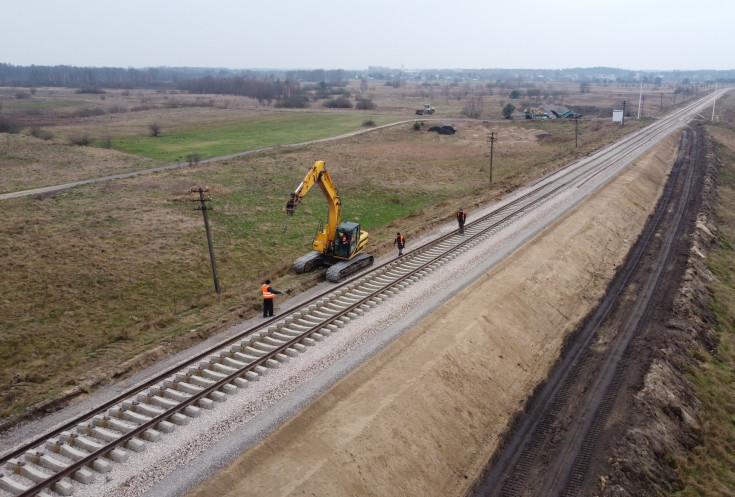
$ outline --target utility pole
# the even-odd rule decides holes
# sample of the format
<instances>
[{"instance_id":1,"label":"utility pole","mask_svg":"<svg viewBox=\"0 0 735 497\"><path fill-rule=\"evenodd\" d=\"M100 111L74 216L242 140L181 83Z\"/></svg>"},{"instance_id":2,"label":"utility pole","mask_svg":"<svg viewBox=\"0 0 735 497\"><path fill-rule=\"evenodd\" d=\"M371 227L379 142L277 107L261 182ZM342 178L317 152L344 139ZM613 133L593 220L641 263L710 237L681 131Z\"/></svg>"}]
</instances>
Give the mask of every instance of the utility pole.
<instances>
[{"instance_id":1,"label":"utility pole","mask_svg":"<svg viewBox=\"0 0 735 497\"><path fill-rule=\"evenodd\" d=\"M490 158L489 179L490 183L492 183L493 179L493 154L494 142L496 138L494 132L491 132L489 139L491 147L490 152Z\"/></svg>"},{"instance_id":2,"label":"utility pole","mask_svg":"<svg viewBox=\"0 0 735 497\"><path fill-rule=\"evenodd\" d=\"M642 97L642 80L640 86L639 102L637 119L640 120L641 115Z\"/></svg>"},{"instance_id":3,"label":"utility pole","mask_svg":"<svg viewBox=\"0 0 735 497\"><path fill-rule=\"evenodd\" d=\"M712 112L712 116L711 121L714 122L715 114L715 106L717 93L717 82L715 85L715 89L713 97L713 103Z\"/></svg>"},{"instance_id":4,"label":"utility pole","mask_svg":"<svg viewBox=\"0 0 735 497\"><path fill-rule=\"evenodd\" d=\"M194 201L199 201L202 205L196 209L202 211L204 220L209 252L213 276L216 293L220 294L220 288L216 266L212 240L209 224L207 211L212 209L204 203L212 199L205 199L203 194L205 190L201 186L197 189L192 189L191 192L194 193L199 192L199 199Z\"/></svg>"},{"instance_id":5,"label":"utility pole","mask_svg":"<svg viewBox=\"0 0 735 497\"><path fill-rule=\"evenodd\" d=\"M578 145L578 117L575 117L575 149Z\"/></svg>"},{"instance_id":6,"label":"utility pole","mask_svg":"<svg viewBox=\"0 0 735 497\"><path fill-rule=\"evenodd\" d=\"M623 100L623 113L621 121L621 126L625 125L624 124L625 116L625 112L626 102L627 101Z\"/></svg>"}]
</instances>

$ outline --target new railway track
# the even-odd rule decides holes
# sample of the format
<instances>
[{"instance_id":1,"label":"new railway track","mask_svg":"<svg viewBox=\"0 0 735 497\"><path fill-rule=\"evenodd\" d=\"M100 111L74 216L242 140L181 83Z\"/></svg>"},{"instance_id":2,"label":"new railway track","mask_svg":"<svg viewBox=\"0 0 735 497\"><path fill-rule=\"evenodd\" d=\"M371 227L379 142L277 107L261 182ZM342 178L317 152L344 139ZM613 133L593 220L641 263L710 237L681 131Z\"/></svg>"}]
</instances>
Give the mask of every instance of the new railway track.
<instances>
[{"instance_id":1,"label":"new railway track","mask_svg":"<svg viewBox=\"0 0 735 497\"><path fill-rule=\"evenodd\" d=\"M670 133L672 126L680 126L707 104L707 99L702 99L652 124L640 131L590 156L571 164L540 180L516 197L466 226L464 236L455 231L431 241L399 258L373 268L312 298L287 315L278 315L158 375L115 398L49 432L40 434L0 457L0 496L72 495L76 484L90 483L99 474L109 471L112 464L124 464L127 459L167 434L195 421L203 410L215 409L216 405L300 353L304 352L381 303L493 235L527 213L571 188L582 188L604 177L610 178L650 146Z\"/></svg>"}]
</instances>

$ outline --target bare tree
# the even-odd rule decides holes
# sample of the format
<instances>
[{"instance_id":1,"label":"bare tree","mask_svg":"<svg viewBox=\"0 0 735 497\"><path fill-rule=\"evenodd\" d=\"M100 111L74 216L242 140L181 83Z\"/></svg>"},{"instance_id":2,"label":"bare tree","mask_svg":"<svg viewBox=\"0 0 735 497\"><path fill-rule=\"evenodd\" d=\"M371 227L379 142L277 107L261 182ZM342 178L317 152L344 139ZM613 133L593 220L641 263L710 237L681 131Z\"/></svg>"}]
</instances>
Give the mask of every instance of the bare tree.
<instances>
[{"instance_id":1,"label":"bare tree","mask_svg":"<svg viewBox=\"0 0 735 497\"><path fill-rule=\"evenodd\" d=\"M150 123L149 127L151 134L151 136L156 137L160 136L161 130L161 126L157 123L155 122L151 124Z\"/></svg>"},{"instance_id":2,"label":"bare tree","mask_svg":"<svg viewBox=\"0 0 735 497\"><path fill-rule=\"evenodd\" d=\"M462 114L470 118L477 119L481 117L483 109L483 100L481 96L472 96L467 100L465 105L462 110Z\"/></svg>"}]
</instances>

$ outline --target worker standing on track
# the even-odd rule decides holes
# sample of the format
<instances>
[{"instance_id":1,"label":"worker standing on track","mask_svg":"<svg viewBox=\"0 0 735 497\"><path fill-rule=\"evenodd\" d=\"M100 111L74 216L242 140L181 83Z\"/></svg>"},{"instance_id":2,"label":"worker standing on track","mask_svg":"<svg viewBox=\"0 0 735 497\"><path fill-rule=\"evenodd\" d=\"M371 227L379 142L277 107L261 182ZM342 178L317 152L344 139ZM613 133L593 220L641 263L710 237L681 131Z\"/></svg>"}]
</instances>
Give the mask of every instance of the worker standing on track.
<instances>
[{"instance_id":1,"label":"worker standing on track","mask_svg":"<svg viewBox=\"0 0 735 497\"><path fill-rule=\"evenodd\" d=\"M464 226L466 218L466 213L462 210L464 209L460 208L457 213L457 219L459 226L459 230L460 234L464 234Z\"/></svg>"},{"instance_id":2,"label":"worker standing on track","mask_svg":"<svg viewBox=\"0 0 735 497\"><path fill-rule=\"evenodd\" d=\"M274 310L273 303L274 298L276 294L280 294L283 293L279 291L270 286L270 280L266 280L264 284L260 287L263 295L263 317L265 318L273 315Z\"/></svg>"},{"instance_id":3,"label":"worker standing on track","mask_svg":"<svg viewBox=\"0 0 735 497\"><path fill-rule=\"evenodd\" d=\"M398 256L402 256L402 252L404 247L405 247L405 237L400 234L398 231L397 235L394 240L394 245L397 245L398 249Z\"/></svg>"}]
</instances>

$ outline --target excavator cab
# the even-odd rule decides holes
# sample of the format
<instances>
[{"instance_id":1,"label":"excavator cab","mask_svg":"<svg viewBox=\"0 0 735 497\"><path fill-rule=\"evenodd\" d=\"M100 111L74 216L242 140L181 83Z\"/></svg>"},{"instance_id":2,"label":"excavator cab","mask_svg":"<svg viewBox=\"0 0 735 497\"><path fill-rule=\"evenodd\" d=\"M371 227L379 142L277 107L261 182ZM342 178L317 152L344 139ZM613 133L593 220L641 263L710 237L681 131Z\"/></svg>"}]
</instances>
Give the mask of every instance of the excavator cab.
<instances>
[{"instance_id":1,"label":"excavator cab","mask_svg":"<svg viewBox=\"0 0 735 497\"><path fill-rule=\"evenodd\" d=\"M333 253L336 258L345 259L349 259L351 255L355 250L360 237L360 224L346 221L337 226Z\"/></svg>"}]
</instances>

